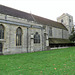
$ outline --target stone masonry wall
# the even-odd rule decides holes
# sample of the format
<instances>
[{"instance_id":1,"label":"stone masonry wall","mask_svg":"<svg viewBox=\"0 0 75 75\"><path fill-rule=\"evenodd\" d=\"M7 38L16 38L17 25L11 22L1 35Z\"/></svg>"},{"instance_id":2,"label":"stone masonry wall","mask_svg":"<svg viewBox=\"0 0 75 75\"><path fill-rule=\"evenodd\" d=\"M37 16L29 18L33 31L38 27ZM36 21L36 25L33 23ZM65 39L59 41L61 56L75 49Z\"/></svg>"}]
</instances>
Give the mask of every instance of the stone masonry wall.
<instances>
[{"instance_id":1,"label":"stone masonry wall","mask_svg":"<svg viewBox=\"0 0 75 75\"><path fill-rule=\"evenodd\" d=\"M5 29L4 32L5 30L4 34L5 32L4 37L4 41L2 42L3 44L3 51L2 49L4 55L9 54L14 54L19 53L32 52L45 50L48 48L46 48L48 45L48 41L49 35L48 37L49 31L48 27L49 28L47 25L45 29L35 28L37 27L32 27L33 26L38 26L43 27L43 25L39 24L35 23L37 22L28 21L25 19L18 18L14 17L8 15L0 14L0 20L9 21L20 23L31 25L31 27L25 27L25 26L13 24L7 23L3 23L4 22L0 23L0 24L4 24L3 25ZM21 27L22 31L22 46L16 46L16 29L19 27ZM52 38L62 38L62 29L52 27ZM37 31L40 36L40 43L39 44L35 44L34 41L34 35ZM66 30L63 30L63 36L65 39L68 38L68 35ZM33 34L33 38L31 37Z\"/></svg>"}]
</instances>

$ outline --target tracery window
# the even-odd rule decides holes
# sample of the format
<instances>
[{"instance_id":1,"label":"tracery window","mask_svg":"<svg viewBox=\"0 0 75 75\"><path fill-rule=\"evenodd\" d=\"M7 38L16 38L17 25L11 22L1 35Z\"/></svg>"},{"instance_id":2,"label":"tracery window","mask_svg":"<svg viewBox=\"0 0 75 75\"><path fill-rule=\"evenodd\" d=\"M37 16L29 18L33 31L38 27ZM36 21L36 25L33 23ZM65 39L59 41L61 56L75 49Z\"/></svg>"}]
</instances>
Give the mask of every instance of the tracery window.
<instances>
[{"instance_id":1,"label":"tracery window","mask_svg":"<svg viewBox=\"0 0 75 75\"><path fill-rule=\"evenodd\" d=\"M37 31L34 36L34 43L40 43L40 36Z\"/></svg>"},{"instance_id":2,"label":"tracery window","mask_svg":"<svg viewBox=\"0 0 75 75\"><path fill-rule=\"evenodd\" d=\"M19 26L16 31L16 46L21 46L22 44L22 30Z\"/></svg>"},{"instance_id":3,"label":"tracery window","mask_svg":"<svg viewBox=\"0 0 75 75\"><path fill-rule=\"evenodd\" d=\"M1 23L0 26L0 39L4 39L4 27Z\"/></svg>"}]
</instances>

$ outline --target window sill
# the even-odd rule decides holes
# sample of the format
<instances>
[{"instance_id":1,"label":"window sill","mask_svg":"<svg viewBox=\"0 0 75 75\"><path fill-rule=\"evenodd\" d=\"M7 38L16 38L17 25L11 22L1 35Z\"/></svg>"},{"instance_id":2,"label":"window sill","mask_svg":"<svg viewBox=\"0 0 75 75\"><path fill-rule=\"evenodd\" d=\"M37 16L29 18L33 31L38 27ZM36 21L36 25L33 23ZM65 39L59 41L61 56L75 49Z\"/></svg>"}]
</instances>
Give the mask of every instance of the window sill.
<instances>
[{"instance_id":1,"label":"window sill","mask_svg":"<svg viewBox=\"0 0 75 75\"><path fill-rule=\"evenodd\" d=\"M34 43L34 45L40 45L42 43Z\"/></svg>"},{"instance_id":2,"label":"window sill","mask_svg":"<svg viewBox=\"0 0 75 75\"><path fill-rule=\"evenodd\" d=\"M21 48L23 46L17 46L15 47Z\"/></svg>"},{"instance_id":3,"label":"window sill","mask_svg":"<svg viewBox=\"0 0 75 75\"><path fill-rule=\"evenodd\" d=\"M0 39L0 42L5 42L5 39Z\"/></svg>"},{"instance_id":4,"label":"window sill","mask_svg":"<svg viewBox=\"0 0 75 75\"><path fill-rule=\"evenodd\" d=\"M39 43L33 43L36 44L41 44Z\"/></svg>"}]
</instances>

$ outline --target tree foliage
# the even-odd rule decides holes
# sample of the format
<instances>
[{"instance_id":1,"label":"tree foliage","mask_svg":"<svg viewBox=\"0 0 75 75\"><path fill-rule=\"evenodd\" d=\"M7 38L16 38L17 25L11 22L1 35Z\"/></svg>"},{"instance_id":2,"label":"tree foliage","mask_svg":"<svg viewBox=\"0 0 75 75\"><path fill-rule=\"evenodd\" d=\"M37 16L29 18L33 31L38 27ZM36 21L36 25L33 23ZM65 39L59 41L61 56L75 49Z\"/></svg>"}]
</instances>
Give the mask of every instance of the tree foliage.
<instances>
[{"instance_id":1,"label":"tree foliage","mask_svg":"<svg viewBox=\"0 0 75 75\"><path fill-rule=\"evenodd\" d=\"M74 28L73 26L71 33L74 33Z\"/></svg>"},{"instance_id":2,"label":"tree foliage","mask_svg":"<svg viewBox=\"0 0 75 75\"><path fill-rule=\"evenodd\" d=\"M72 40L74 43L75 39L75 31L72 35L71 34L69 38L71 42Z\"/></svg>"},{"instance_id":3,"label":"tree foliage","mask_svg":"<svg viewBox=\"0 0 75 75\"><path fill-rule=\"evenodd\" d=\"M74 28L72 28L72 30L71 34L69 38L69 40L74 42L75 40L75 35Z\"/></svg>"}]
</instances>

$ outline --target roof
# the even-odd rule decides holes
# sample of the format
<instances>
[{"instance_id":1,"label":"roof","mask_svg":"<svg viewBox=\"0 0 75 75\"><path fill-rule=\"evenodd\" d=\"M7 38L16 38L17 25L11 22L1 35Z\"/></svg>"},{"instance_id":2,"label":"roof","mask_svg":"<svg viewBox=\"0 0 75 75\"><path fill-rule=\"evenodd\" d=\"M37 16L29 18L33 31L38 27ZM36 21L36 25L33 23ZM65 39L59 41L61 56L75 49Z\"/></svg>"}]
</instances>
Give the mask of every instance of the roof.
<instances>
[{"instance_id":1,"label":"roof","mask_svg":"<svg viewBox=\"0 0 75 75\"><path fill-rule=\"evenodd\" d=\"M1 5L0 6L0 13L12 16L22 18L27 19L33 21L34 21L34 20L31 15L31 14L24 12L11 8Z\"/></svg>"},{"instance_id":2,"label":"roof","mask_svg":"<svg viewBox=\"0 0 75 75\"><path fill-rule=\"evenodd\" d=\"M59 38L50 38L49 41L50 44L54 44L65 43L71 43L69 39L65 39Z\"/></svg>"},{"instance_id":3,"label":"roof","mask_svg":"<svg viewBox=\"0 0 75 75\"><path fill-rule=\"evenodd\" d=\"M39 23L45 25L49 25L53 27L59 28L67 30L67 28L61 23L54 21L41 17L34 15L33 16L37 23Z\"/></svg>"},{"instance_id":4,"label":"roof","mask_svg":"<svg viewBox=\"0 0 75 75\"><path fill-rule=\"evenodd\" d=\"M32 21L36 21L38 23L45 25L50 25L50 26L62 29L67 30L67 28L62 24L48 19L38 16L28 13L18 10L11 8L6 6L0 5L0 13L3 14L9 15L12 16L21 18L26 19Z\"/></svg>"}]
</instances>

